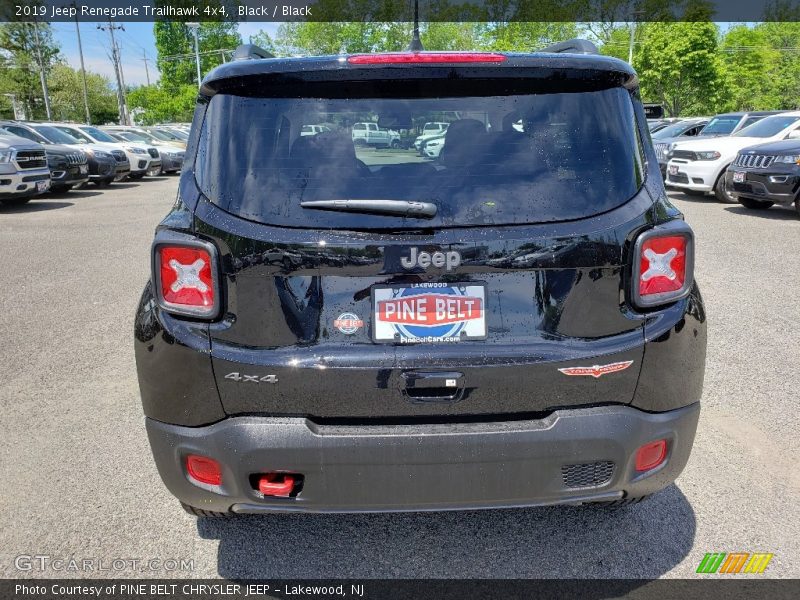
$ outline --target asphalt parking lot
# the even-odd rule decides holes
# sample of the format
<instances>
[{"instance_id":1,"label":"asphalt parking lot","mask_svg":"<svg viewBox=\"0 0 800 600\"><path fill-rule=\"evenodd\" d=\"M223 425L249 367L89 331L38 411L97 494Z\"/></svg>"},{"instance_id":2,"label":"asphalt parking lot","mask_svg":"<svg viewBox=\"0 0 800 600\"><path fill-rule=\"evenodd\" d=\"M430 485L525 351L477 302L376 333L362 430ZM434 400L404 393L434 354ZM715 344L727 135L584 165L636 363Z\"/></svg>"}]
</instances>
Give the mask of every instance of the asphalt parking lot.
<instances>
[{"instance_id":1,"label":"asphalt parking lot","mask_svg":"<svg viewBox=\"0 0 800 600\"><path fill-rule=\"evenodd\" d=\"M153 229L175 199L177 177L162 177L100 191L94 188L46 198L18 208L0 208L0 272L4 288L0 296L1 408L0 577L76 576L277 578L372 577L431 578L581 577L691 577L705 552L773 552L766 577L800 578L800 477L798 473L800 365L800 223L793 210L778 207L757 213L711 200L670 194L697 234L697 272L709 318L709 352L702 414L692 459L677 483L644 504L617 511L577 507L449 513L240 517L223 521L193 518L184 513L162 485L149 452L138 395L132 344L133 313L146 278ZM193 569L171 570L153 564L107 571L56 571L16 558L21 555L102 560L107 567L115 559L193 560Z\"/></svg>"}]
</instances>

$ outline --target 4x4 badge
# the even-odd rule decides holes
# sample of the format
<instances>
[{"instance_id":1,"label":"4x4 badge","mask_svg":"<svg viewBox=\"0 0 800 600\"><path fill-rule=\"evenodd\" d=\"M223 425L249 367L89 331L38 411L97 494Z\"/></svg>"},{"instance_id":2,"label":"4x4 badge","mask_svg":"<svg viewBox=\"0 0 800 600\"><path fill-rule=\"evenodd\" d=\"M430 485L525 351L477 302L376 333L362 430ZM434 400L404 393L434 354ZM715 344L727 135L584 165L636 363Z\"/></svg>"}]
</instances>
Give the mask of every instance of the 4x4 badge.
<instances>
[{"instance_id":1,"label":"4x4 badge","mask_svg":"<svg viewBox=\"0 0 800 600\"><path fill-rule=\"evenodd\" d=\"M558 370L568 376L591 376L595 378L598 378L606 374L618 372L628 368L633 362L632 360L606 364L608 365L595 365L591 367L581 367L559 368Z\"/></svg>"}]
</instances>

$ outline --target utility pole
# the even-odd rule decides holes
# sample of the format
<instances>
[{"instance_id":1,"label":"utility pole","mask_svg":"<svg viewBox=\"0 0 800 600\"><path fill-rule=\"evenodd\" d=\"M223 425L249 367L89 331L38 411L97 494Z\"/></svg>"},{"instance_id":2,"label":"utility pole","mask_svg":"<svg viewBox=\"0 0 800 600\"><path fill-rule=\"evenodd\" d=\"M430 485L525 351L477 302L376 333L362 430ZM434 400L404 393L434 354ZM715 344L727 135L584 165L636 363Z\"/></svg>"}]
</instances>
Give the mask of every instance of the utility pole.
<instances>
[{"instance_id":1,"label":"utility pole","mask_svg":"<svg viewBox=\"0 0 800 600\"><path fill-rule=\"evenodd\" d=\"M77 12L76 10L75 21L80 59L83 88L83 95L86 120L87 125L91 124L91 120L88 99L88 92L85 67L79 23L77 17ZM71 7L76 8L75 2L73 2Z\"/></svg>"},{"instance_id":2,"label":"utility pole","mask_svg":"<svg viewBox=\"0 0 800 600\"><path fill-rule=\"evenodd\" d=\"M198 87L199 88L201 84L201 72L199 52L199 48L198 31L200 23L196 22L189 22L185 24L192 29L194 37L195 55L197 73L197 77Z\"/></svg>"},{"instance_id":3,"label":"utility pole","mask_svg":"<svg viewBox=\"0 0 800 600\"><path fill-rule=\"evenodd\" d=\"M149 71L148 66L148 62L150 59L148 58L145 50L143 50L143 58L141 59L144 63L146 72L146 77L147 85L150 86Z\"/></svg>"},{"instance_id":4,"label":"utility pole","mask_svg":"<svg viewBox=\"0 0 800 600\"><path fill-rule=\"evenodd\" d=\"M129 125L125 93L124 88L124 82L122 68L120 61L120 53L115 39L114 30L119 29L124 31L124 25L114 25L110 18L107 26L97 25L97 28L104 31L109 30L112 46L111 50L117 84L118 99L120 120L120 124L125 125Z\"/></svg>"},{"instance_id":5,"label":"utility pole","mask_svg":"<svg viewBox=\"0 0 800 600\"><path fill-rule=\"evenodd\" d=\"M47 85L44 65L42 57L38 25L38 21L34 20L34 31L36 47L40 73L40 78L44 99L47 117L48 121L52 119L49 97L49 93Z\"/></svg>"},{"instance_id":6,"label":"utility pole","mask_svg":"<svg viewBox=\"0 0 800 600\"><path fill-rule=\"evenodd\" d=\"M629 64L632 64L634 45L635 25L636 25L634 21L631 21L630 26L629 49L628 60Z\"/></svg>"}]
</instances>

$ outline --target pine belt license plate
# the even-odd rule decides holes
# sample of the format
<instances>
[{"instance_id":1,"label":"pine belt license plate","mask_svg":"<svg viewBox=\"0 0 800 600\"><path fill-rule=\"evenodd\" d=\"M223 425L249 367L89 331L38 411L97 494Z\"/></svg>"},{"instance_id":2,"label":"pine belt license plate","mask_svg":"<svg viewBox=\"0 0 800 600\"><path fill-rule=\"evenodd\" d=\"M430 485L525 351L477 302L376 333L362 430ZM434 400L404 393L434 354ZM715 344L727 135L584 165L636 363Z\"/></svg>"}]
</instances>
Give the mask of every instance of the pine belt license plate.
<instances>
[{"instance_id":1,"label":"pine belt license plate","mask_svg":"<svg viewBox=\"0 0 800 600\"><path fill-rule=\"evenodd\" d=\"M737 183L741 183L745 181L746 177L746 173L741 171L734 171L733 176L733 182Z\"/></svg>"},{"instance_id":2,"label":"pine belt license plate","mask_svg":"<svg viewBox=\"0 0 800 600\"><path fill-rule=\"evenodd\" d=\"M398 285L372 286L372 337L375 342L424 343L443 343L487 339L486 312L486 283L416 283Z\"/></svg>"}]
</instances>

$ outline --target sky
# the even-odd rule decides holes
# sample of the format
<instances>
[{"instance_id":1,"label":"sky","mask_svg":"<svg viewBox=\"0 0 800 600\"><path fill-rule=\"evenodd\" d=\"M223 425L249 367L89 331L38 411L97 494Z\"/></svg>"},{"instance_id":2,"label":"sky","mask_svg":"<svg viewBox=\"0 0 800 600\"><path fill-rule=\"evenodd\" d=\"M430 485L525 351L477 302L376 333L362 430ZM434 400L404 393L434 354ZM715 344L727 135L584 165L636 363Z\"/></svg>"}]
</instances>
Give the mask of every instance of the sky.
<instances>
[{"instance_id":1,"label":"sky","mask_svg":"<svg viewBox=\"0 0 800 600\"><path fill-rule=\"evenodd\" d=\"M147 62L151 84L159 78L155 62L157 55L153 33L153 23L131 22L114 23L125 27L125 31L115 30L115 34L121 53L125 84L130 85L147 84L147 74L144 60L145 56L150 60ZM114 84L114 70L109 56L111 44L109 32L97 29L97 23L84 22L79 24L86 70L104 75ZM57 22L52 24L54 37L61 47L61 54L72 68L80 68L80 62L75 22ZM280 23L238 23L239 30L244 42L263 29L273 36ZM107 21L101 25L108 26Z\"/></svg>"},{"instance_id":2,"label":"sky","mask_svg":"<svg viewBox=\"0 0 800 600\"><path fill-rule=\"evenodd\" d=\"M124 31L115 30L115 36L120 47L123 66L123 72L126 85L141 85L147 83L147 73L144 60L145 56L150 60L147 62L151 84L159 78L155 62L157 56L152 22L123 22L114 24L124 26ZM81 38L83 48L86 70L104 75L115 85L113 66L110 57L110 32L97 29L98 23L85 22L80 24ZM70 66L79 69L80 63L75 22L53 22L52 26L55 39L60 44L62 54ZM266 31L273 37L281 23L259 22L245 23L237 24L244 43L248 42L249 38L262 30ZM723 33L731 23L718 23Z\"/></svg>"}]
</instances>

